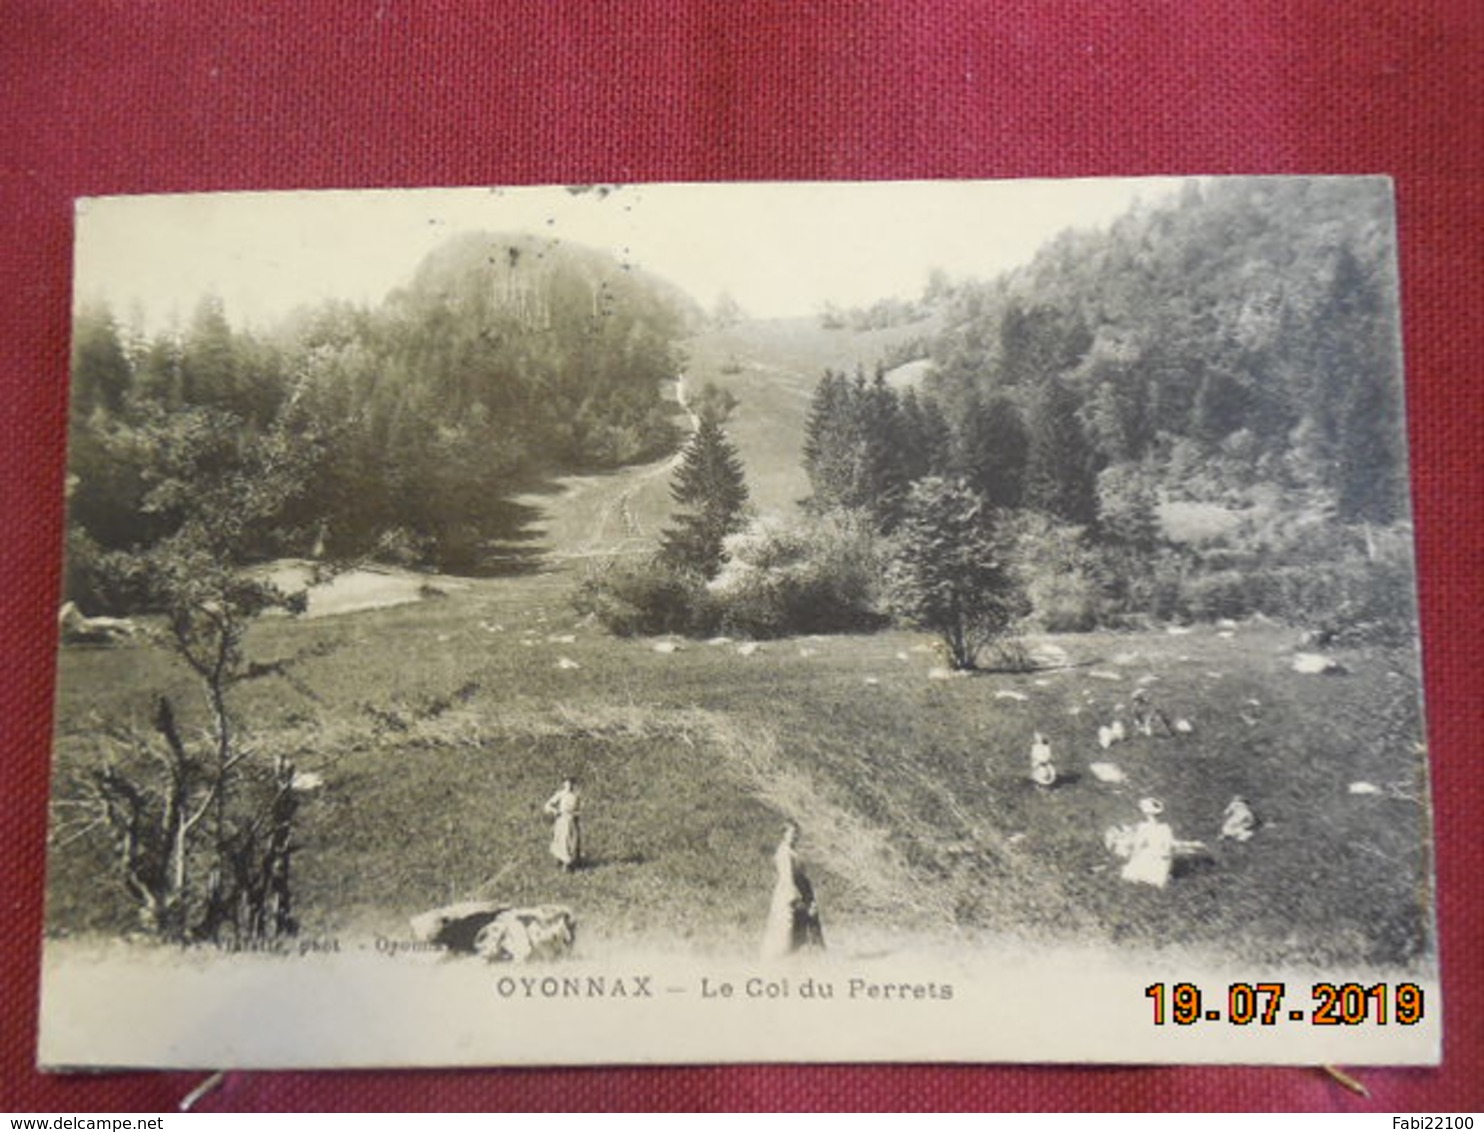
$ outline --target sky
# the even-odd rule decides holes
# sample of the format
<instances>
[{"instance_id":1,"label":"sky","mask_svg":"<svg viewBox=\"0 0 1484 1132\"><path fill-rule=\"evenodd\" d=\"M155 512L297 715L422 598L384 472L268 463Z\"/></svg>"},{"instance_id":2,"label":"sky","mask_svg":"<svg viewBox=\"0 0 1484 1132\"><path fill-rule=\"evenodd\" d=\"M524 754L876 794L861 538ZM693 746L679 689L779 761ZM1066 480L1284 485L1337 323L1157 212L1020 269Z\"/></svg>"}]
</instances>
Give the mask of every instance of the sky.
<instances>
[{"instance_id":1,"label":"sky","mask_svg":"<svg viewBox=\"0 0 1484 1132\"><path fill-rule=\"evenodd\" d=\"M446 238L463 231L532 232L603 249L682 288L709 309L724 292L755 318L817 314L827 302L846 309L891 297L919 297L932 269L942 269L953 279L988 278L1029 260L1046 241L1068 227L1103 227L1138 201L1150 203L1178 189L1182 179L1039 181L684 184L632 185L580 192L558 187L219 194L93 198L77 202L76 299L107 302L116 316L152 334L187 320L205 295L220 297L233 324L265 329L301 305L336 299L374 305L409 280L422 258Z\"/></svg>"}]
</instances>

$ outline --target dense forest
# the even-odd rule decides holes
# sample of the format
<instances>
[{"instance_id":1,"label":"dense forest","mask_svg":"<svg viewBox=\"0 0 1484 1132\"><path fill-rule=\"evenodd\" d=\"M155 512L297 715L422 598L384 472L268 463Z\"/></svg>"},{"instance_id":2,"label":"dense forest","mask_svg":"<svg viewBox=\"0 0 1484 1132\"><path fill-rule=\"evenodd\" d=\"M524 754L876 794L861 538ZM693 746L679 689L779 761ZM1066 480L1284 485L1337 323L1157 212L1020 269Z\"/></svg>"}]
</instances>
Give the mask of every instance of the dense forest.
<instances>
[{"instance_id":1,"label":"dense forest","mask_svg":"<svg viewBox=\"0 0 1484 1132\"><path fill-rule=\"evenodd\" d=\"M1381 640L1412 632L1412 581L1390 188L1381 179L1252 178L1189 182L1179 196L1133 208L1105 229L1066 230L1024 266L991 279L953 279L935 271L922 297L847 313L827 306L822 325L842 336L893 324L921 328L895 348L911 375L825 372L810 403L801 458L812 489L800 516L754 526L729 502L676 498L712 531L703 563L676 563L674 532L652 578L618 576L616 623L763 634L818 629L877 625L892 604L879 585L902 555L914 487L928 478L966 487L991 516L1033 624L1054 631L1267 613L1329 634ZM256 500L223 552L242 562L281 556L366 557L471 574L498 568L494 547L517 535L525 515L513 498L555 474L620 467L676 450L682 439L678 407L665 388L681 371L680 344L700 318L689 298L601 253L530 236L460 236L439 248L378 308L325 304L266 332L234 328L218 301L206 298L185 327L152 336L125 332L106 309L82 310L74 334L68 594L95 611L141 606L114 565L180 531L199 496L292 481L279 499ZM720 434L712 445L719 469L735 462ZM740 468L727 493L745 500Z\"/></svg>"},{"instance_id":2,"label":"dense forest","mask_svg":"<svg viewBox=\"0 0 1484 1132\"><path fill-rule=\"evenodd\" d=\"M430 255L407 284L374 310L336 303L302 311L269 333L235 329L219 301L206 297L185 327L152 336L128 333L103 307L80 310L73 338L68 595L94 609L130 605L131 597L109 585L109 556L151 546L180 528L192 502L179 488L252 484L290 447L305 470L271 519L237 541L233 552L251 558L317 552L342 559L366 554L454 571L480 572L490 541L510 536L520 520L510 496L551 474L619 466L672 450L681 437L664 384L678 375L677 343L695 312L681 295L600 252L526 236L473 234L451 240Z\"/></svg>"},{"instance_id":3,"label":"dense forest","mask_svg":"<svg viewBox=\"0 0 1484 1132\"><path fill-rule=\"evenodd\" d=\"M1042 625L1069 630L1134 618L1195 618L1270 613L1332 633L1385 636L1410 630L1411 588L1405 438L1389 190L1382 180L1244 179L1188 184L1178 200L1129 212L1106 230L1065 231L1023 268L990 281L949 283L937 275L922 302L904 307L906 319L931 314L936 329L900 350L900 360L931 359L920 387L896 388L886 376L825 374L814 394L804 455L815 512L862 508L882 535L892 533L911 482L930 474L963 480L1000 513ZM850 322L827 311L827 326Z\"/></svg>"}]
</instances>

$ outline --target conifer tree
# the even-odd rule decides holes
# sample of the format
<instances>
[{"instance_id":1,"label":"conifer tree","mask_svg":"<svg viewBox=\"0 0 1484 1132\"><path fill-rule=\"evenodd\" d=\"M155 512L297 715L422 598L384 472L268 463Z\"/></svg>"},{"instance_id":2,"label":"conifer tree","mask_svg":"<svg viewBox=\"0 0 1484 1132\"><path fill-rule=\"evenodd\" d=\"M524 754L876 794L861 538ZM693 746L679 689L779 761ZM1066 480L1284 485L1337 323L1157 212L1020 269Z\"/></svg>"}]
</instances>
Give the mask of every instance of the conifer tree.
<instances>
[{"instance_id":1,"label":"conifer tree","mask_svg":"<svg viewBox=\"0 0 1484 1132\"><path fill-rule=\"evenodd\" d=\"M1052 379L1042 388L1033 405L1030 417L1024 501L1027 506L1074 524L1090 524L1096 520L1096 500L1090 447L1077 415L1078 401L1076 393L1063 381Z\"/></svg>"},{"instance_id":2,"label":"conifer tree","mask_svg":"<svg viewBox=\"0 0 1484 1132\"><path fill-rule=\"evenodd\" d=\"M725 561L724 538L741 530L745 524L745 510L749 495L740 458L718 420L713 415L704 415L686 447L671 486L671 497L683 509L676 519L676 525L662 534L660 557L670 567L708 579L715 576Z\"/></svg>"},{"instance_id":3,"label":"conifer tree","mask_svg":"<svg viewBox=\"0 0 1484 1132\"><path fill-rule=\"evenodd\" d=\"M994 507L1012 509L1021 505L1023 495L1029 440L1025 423L1019 409L1009 395L995 394L982 401L976 396L971 398L963 415L956 440L955 462L958 473Z\"/></svg>"}]
</instances>

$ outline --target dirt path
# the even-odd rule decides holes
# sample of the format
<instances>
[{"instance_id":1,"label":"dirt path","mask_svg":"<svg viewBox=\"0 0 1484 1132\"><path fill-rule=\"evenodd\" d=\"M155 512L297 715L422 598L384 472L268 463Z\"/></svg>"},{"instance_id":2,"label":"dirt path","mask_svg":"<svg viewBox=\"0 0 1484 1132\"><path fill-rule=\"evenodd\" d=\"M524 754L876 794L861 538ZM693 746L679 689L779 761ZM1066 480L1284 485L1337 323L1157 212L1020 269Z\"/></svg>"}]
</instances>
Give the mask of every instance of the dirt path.
<instances>
[{"instance_id":1,"label":"dirt path","mask_svg":"<svg viewBox=\"0 0 1484 1132\"><path fill-rule=\"evenodd\" d=\"M545 557L551 562L558 563L651 553L655 539L670 511L669 479L683 458L683 449L659 461L606 474L562 478L556 494L523 497L517 501L544 511L541 533L549 549ZM676 379L674 397L686 414L691 431L700 425L690 402L684 373Z\"/></svg>"}]
</instances>

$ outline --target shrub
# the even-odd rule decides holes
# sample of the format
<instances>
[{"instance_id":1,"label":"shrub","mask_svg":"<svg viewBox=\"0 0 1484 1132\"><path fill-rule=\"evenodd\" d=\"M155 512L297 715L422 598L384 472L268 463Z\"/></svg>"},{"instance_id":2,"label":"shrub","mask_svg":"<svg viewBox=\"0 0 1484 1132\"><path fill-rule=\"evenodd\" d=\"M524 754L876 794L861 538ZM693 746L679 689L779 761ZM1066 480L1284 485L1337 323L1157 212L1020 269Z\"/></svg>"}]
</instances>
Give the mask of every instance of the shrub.
<instances>
[{"instance_id":1,"label":"shrub","mask_svg":"<svg viewBox=\"0 0 1484 1132\"><path fill-rule=\"evenodd\" d=\"M699 577L674 569L657 556L635 564L606 563L582 581L572 600L575 610L580 614L594 617L611 632L620 636L704 633L712 631L717 623L715 607Z\"/></svg>"},{"instance_id":2,"label":"shrub","mask_svg":"<svg viewBox=\"0 0 1484 1132\"><path fill-rule=\"evenodd\" d=\"M845 513L827 514L811 524L759 521L726 541L727 565L708 587L726 631L757 637L773 637L793 633L853 631L878 627L886 618L880 613L877 589L881 571L880 557L868 518Z\"/></svg>"},{"instance_id":3,"label":"shrub","mask_svg":"<svg viewBox=\"0 0 1484 1132\"><path fill-rule=\"evenodd\" d=\"M1088 631L1101 623L1106 611L1104 564L1098 553L1086 544L1081 527L1062 523L1043 514L1026 512L1015 515L1009 526L1014 578L1029 604L1029 618L1048 632Z\"/></svg>"}]
</instances>

